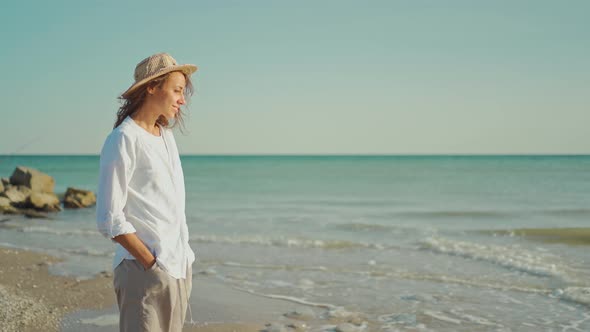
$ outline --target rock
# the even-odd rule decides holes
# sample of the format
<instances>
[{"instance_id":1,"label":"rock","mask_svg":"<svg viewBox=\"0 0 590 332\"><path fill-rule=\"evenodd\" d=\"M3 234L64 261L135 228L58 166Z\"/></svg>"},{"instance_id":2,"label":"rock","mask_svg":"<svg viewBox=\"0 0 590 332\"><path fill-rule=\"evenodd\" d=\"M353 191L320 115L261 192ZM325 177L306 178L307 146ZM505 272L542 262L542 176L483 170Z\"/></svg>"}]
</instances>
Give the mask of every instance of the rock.
<instances>
[{"instance_id":1,"label":"rock","mask_svg":"<svg viewBox=\"0 0 590 332\"><path fill-rule=\"evenodd\" d=\"M22 209L15 207L11 208L13 209L4 210L4 214L21 214L26 216L27 217L32 218L36 218L49 219L49 216L45 213L33 210L34 209Z\"/></svg>"},{"instance_id":2,"label":"rock","mask_svg":"<svg viewBox=\"0 0 590 332\"><path fill-rule=\"evenodd\" d=\"M284 314L285 317L294 319L303 320L309 320L315 318L315 314L313 310L309 308L305 307L302 307L297 310L289 312Z\"/></svg>"},{"instance_id":3,"label":"rock","mask_svg":"<svg viewBox=\"0 0 590 332\"><path fill-rule=\"evenodd\" d=\"M0 207L0 213L14 215L18 215L20 214L30 218L38 218L49 219L49 216L47 214L34 210L35 209L19 208L11 205L9 206L4 208Z\"/></svg>"},{"instance_id":4,"label":"rock","mask_svg":"<svg viewBox=\"0 0 590 332\"><path fill-rule=\"evenodd\" d=\"M64 199L64 208L82 208L91 206L96 203L96 198L95 194L91 191L73 188L69 187L66 192Z\"/></svg>"},{"instance_id":5,"label":"rock","mask_svg":"<svg viewBox=\"0 0 590 332\"><path fill-rule=\"evenodd\" d=\"M0 196L0 209L10 206L11 206L11 202L9 198Z\"/></svg>"},{"instance_id":6,"label":"rock","mask_svg":"<svg viewBox=\"0 0 590 332\"><path fill-rule=\"evenodd\" d=\"M19 190L19 188L15 186L11 186L11 187L0 194L0 195L9 199L13 204L14 205L22 205L26 203L27 199L31 192L25 190L24 192Z\"/></svg>"},{"instance_id":7,"label":"rock","mask_svg":"<svg viewBox=\"0 0 590 332\"><path fill-rule=\"evenodd\" d=\"M10 183L14 185L22 185L27 187L36 192L45 192L52 193L54 190L55 181L52 177L35 169L24 167L19 165L15 170L10 178Z\"/></svg>"},{"instance_id":8,"label":"rock","mask_svg":"<svg viewBox=\"0 0 590 332\"><path fill-rule=\"evenodd\" d=\"M108 271L104 271L104 270L99 273L99 275L103 276L101 277L109 278L113 276L113 273Z\"/></svg>"},{"instance_id":9,"label":"rock","mask_svg":"<svg viewBox=\"0 0 590 332\"><path fill-rule=\"evenodd\" d=\"M54 212L61 211L60 202L58 198L55 194L51 193L33 192L29 197L27 203L28 206L37 210L48 212Z\"/></svg>"},{"instance_id":10,"label":"rock","mask_svg":"<svg viewBox=\"0 0 590 332\"><path fill-rule=\"evenodd\" d=\"M21 185L16 185L18 186L11 186L11 188L15 188L22 193L28 198L33 192L31 189L25 186Z\"/></svg>"},{"instance_id":11,"label":"rock","mask_svg":"<svg viewBox=\"0 0 590 332\"><path fill-rule=\"evenodd\" d=\"M5 190L4 185L1 181L0 183L0 192L3 192Z\"/></svg>"},{"instance_id":12,"label":"rock","mask_svg":"<svg viewBox=\"0 0 590 332\"><path fill-rule=\"evenodd\" d=\"M270 324L266 324L264 329L261 330L261 332L288 332L287 328L284 326L280 324L274 323Z\"/></svg>"},{"instance_id":13,"label":"rock","mask_svg":"<svg viewBox=\"0 0 590 332\"><path fill-rule=\"evenodd\" d=\"M0 181L4 187L5 187L10 184L10 182L8 178L0 178Z\"/></svg>"},{"instance_id":14,"label":"rock","mask_svg":"<svg viewBox=\"0 0 590 332\"><path fill-rule=\"evenodd\" d=\"M307 331L307 326L305 323L299 322L294 322L286 324L286 327L298 332L301 331Z\"/></svg>"},{"instance_id":15,"label":"rock","mask_svg":"<svg viewBox=\"0 0 590 332\"><path fill-rule=\"evenodd\" d=\"M9 214L15 214L16 212L16 208L11 205L11 201L9 198L0 196L0 213Z\"/></svg>"},{"instance_id":16,"label":"rock","mask_svg":"<svg viewBox=\"0 0 590 332\"><path fill-rule=\"evenodd\" d=\"M4 214L12 215L16 215L20 213L18 209L12 206L8 206L10 207L0 208L0 212Z\"/></svg>"}]
</instances>

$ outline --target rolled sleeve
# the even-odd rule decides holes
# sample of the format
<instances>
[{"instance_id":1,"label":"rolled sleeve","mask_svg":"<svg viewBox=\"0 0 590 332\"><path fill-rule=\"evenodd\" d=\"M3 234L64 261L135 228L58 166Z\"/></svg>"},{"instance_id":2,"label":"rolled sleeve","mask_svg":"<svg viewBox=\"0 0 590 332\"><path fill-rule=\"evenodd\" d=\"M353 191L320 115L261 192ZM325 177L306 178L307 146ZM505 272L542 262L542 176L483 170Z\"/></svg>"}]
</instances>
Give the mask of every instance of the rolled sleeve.
<instances>
[{"instance_id":1,"label":"rolled sleeve","mask_svg":"<svg viewBox=\"0 0 590 332\"><path fill-rule=\"evenodd\" d=\"M98 229L101 234L106 237L114 241L114 237L124 234L135 233L136 231L135 227L131 223L126 220L124 216L116 217L104 218L97 222Z\"/></svg>"},{"instance_id":2,"label":"rolled sleeve","mask_svg":"<svg viewBox=\"0 0 590 332\"><path fill-rule=\"evenodd\" d=\"M128 187L135 165L135 157L133 141L120 132L113 131L106 140L101 153L100 160L99 179L97 201L97 212L96 217L97 227L100 233L114 242L113 238L119 235L136 232L134 226L126 220L124 210L127 200Z\"/></svg>"}]
</instances>

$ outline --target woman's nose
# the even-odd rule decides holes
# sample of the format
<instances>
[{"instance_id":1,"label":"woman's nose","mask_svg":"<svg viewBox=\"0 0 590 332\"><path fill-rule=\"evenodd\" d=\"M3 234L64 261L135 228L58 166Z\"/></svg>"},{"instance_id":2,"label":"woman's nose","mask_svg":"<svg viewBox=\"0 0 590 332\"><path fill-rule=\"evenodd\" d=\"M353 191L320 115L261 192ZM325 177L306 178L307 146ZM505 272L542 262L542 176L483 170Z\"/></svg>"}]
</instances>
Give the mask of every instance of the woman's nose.
<instances>
[{"instance_id":1,"label":"woman's nose","mask_svg":"<svg viewBox=\"0 0 590 332\"><path fill-rule=\"evenodd\" d=\"M182 95L180 101L179 99L179 104L184 105L186 102L184 95Z\"/></svg>"}]
</instances>

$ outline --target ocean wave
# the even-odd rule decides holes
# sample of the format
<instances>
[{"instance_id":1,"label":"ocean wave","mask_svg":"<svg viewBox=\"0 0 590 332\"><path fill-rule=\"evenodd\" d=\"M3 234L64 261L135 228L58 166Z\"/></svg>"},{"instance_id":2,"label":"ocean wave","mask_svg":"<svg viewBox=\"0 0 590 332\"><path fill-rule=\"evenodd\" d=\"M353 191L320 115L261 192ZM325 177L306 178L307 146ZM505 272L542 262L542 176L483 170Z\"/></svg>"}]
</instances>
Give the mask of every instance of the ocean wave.
<instances>
[{"instance_id":1,"label":"ocean wave","mask_svg":"<svg viewBox=\"0 0 590 332\"><path fill-rule=\"evenodd\" d=\"M239 237L227 236L205 235L200 235L198 236L191 236L190 241L202 243L216 243L239 244L247 244L265 246L282 247L305 248L336 249L352 249L356 248L375 249L381 250L391 248L380 244L357 242L342 240L325 240L298 238L288 238L284 237L272 238L267 238L255 236L251 237L243 236Z\"/></svg>"},{"instance_id":2,"label":"ocean wave","mask_svg":"<svg viewBox=\"0 0 590 332\"><path fill-rule=\"evenodd\" d=\"M331 225L332 228L340 230L358 232L356 231L367 232L389 232L409 230L409 228L406 229L398 226L377 224L363 223L345 223L343 224L339 224Z\"/></svg>"},{"instance_id":3,"label":"ocean wave","mask_svg":"<svg viewBox=\"0 0 590 332\"><path fill-rule=\"evenodd\" d=\"M569 301L574 302L588 306L590 306L590 287L568 287L559 291L559 295L563 299Z\"/></svg>"},{"instance_id":4,"label":"ocean wave","mask_svg":"<svg viewBox=\"0 0 590 332\"><path fill-rule=\"evenodd\" d=\"M567 228L559 227L557 228L524 228L505 230L480 231L485 234L491 234L495 236L501 235L513 237L516 236L523 237L530 240L534 240L552 243L558 243L570 245L590 245L590 228L586 227L569 227Z\"/></svg>"},{"instance_id":5,"label":"ocean wave","mask_svg":"<svg viewBox=\"0 0 590 332\"><path fill-rule=\"evenodd\" d=\"M251 264L234 262L228 261L230 262L221 262L220 265L231 267L245 268L264 269L273 270L306 271L320 271L324 272L328 271L328 268L321 266L305 266L283 265L257 264Z\"/></svg>"},{"instance_id":6,"label":"ocean wave","mask_svg":"<svg viewBox=\"0 0 590 332\"><path fill-rule=\"evenodd\" d=\"M422 242L421 247L425 250L430 250L434 252L488 262L510 269L516 270L538 276L551 277L559 277L565 280L570 281L567 274L569 267L565 265L560 257L546 253L529 251L517 246L504 246L488 245L450 240L437 237L432 237Z\"/></svg>"},{"instance_id":7,"label":"ocean wave","mask_svg":"<svg viewBox=\"0 0 590 332\"><path fill-rule=\"evenodd\" d=\"M283 202L287 205L292 206L311 206L328 207L332 206L337 207L384 207L382 206L390 207L396 205L408 204L406 202L390 199L338 199L327 199L305 200L293 200Z\"/></svg>"},{"instance_id":8,"label":"ocean wave","mask_svg":"<svg viewBox=\"0 0 590 332\"><path fill-rule=\"evenodd\" d=\"M106 251L102 251L89 249L85 249L79 248L81 249L61 249L58 251L64 252L70 254L83 256L98 257L110 257L114 256L114 254L113 250Z\"/></svg>"},{"instance_id":9,"label":"ocean wave","mask_svg":"<svg viewBox=\"0 0 590 332\"><path fill-rule=\"evenodd\" d=\"M495 211L485 210L438 210L434 211L404 211L392 213L396 216L407 217L432 218L446 218L444 219L453 218L504 218L509 217L513 214L506 212Z\"/></svg>"},{"instance_id":10,"label":"ocean wave","mask_svg":"<svg viewBox=\"0 0 590 332\"><path fill-rule=\"evenodd\" d=\"M506 290L528 293L541 294L550 294L553 290L545 288L522 284L515 284L513 281L505 282L498 280L474 279L470 277L468 278L463 278L455 276L439 274L428 274L420 272L390 271L377 271L368 271L358 272L359 274L376 278L403 279L435 282L440 283L461 285L485 289Z\"/></svg>"},{"instance_id":11,"label":"ocean wave","mask_svg":"<svg viewBox=\"0 0 590 332\"><path fill-rule=\"evenodd\" d=\"M66 230L48 227L46 226L19 226L12 225L3 228L9 228L16 231L28 233L40 233L58 235L65 235L72 236L70 235L78 236L82 235L83 236L98 236L100 235L97 230L85 229L80 229Z\"/></svg>"},{"instance_id":12,"label":"ocean wave","mask_svg":"<svg viewBox=\"0 0 590 332\"><path fill-rule=\"evenodd\" d=\"M295 271L299 272L304 271L315 271L338 274L359 275L363 280L367 278L398 280L403 279L408 280L425 281L446 284L452 284L461 285L486 289L491 289L505 291L507 290L526 293L543 294L547 295L554 292L550 289L523 283L519 284L512 281L508 281L492 279L465 277L465 278L450 275L440 274L429 274L421 272L397 271L387 269L381 270L359 271L361 270L324 266L308 266L286 265L258 264L232 262L227 261L225 262L210 262L208 264L249 269Z\"/></svg>"},{"instance_id":13,"label":"ocean wave","mask_svg":"<svg viewBox=\"0 0 590 332\"><path fill-rule=\"evenodd\" d=\"M542 213L547 214L558 216L566 216L577 217L590 216L590 209L582 208L564 208L562 209L553 209L541 210Z\"/></svg>"}]
</instances>

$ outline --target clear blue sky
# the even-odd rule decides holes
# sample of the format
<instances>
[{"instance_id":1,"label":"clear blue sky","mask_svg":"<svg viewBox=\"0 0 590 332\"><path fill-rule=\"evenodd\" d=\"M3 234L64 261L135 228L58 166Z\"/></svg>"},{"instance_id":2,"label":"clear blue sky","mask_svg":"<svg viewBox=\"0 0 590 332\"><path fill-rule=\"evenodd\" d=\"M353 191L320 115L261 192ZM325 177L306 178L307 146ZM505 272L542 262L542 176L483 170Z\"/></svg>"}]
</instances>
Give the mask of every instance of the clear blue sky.
<instances>
[{"instance_id":1,"label":"clear blue sky","mask_svg":"<svg viewBox=\"0 0 590 332\"><path fill-rule=\"evenodd\" d=\"M98 154L106 135L110 132L118 105L116 97L132 83L135 64L152 53L169 52L181 63L195 63L200 69L194 77L197 91L191 102L187 136L175 135L182 154L401 154L590 153L590 1L148 1L20 1L3 1L0 5L0 68L3 75L0 85L0 154Z\"/></svg>"}]
</instances>

